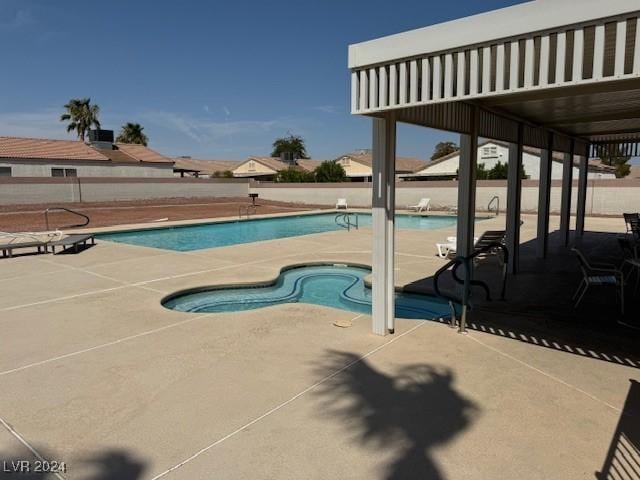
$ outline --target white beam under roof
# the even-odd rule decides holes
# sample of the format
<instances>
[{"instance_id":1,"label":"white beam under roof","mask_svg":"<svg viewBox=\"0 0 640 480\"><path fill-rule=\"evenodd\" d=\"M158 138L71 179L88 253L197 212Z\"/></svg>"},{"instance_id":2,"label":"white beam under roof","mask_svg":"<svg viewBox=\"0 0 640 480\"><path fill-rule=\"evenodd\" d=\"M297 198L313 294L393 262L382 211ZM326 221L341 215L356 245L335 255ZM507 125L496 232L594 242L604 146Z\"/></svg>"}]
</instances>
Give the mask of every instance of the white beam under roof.
<instances>
[{"instance_id":1,"label":"white beam under roof","mask_svg":"<svg viewBox=\"0 0 640 480\"><path fill-rule=\"evenodd\" d=\"M638 0L536 0L463 18L355 44L349 46L349 68L354 69L404 58L408 58L434 52L455 50L462 46L468 46L490 43L502 39L521 36L527 33L558 29L567 25L590 23L598 19L629 14L639 10Z\"/></svg>"},{"instance_id":2,"label":"white beam under roof","mask_svg":"<svg viewBox=\"0 0 640 480\"><path fill-rule=\"evenodd\" d=\"M349 49L349 66L352 72L352 113L378 117L387 111L395 111L399 121L468 134L468 103L478 103L486 115L495 115L489 122L481 120L480 135L513 142L513 127L504 126L506 120L524 123L526 128L539 130L533 135L524 134L527 146L529 138L546 139L548 131L576 140L576 152L582 154L589 142L618 143L622 134L626 143L638 143L640 137L640 0L538 0L353 45ZM503 125L496 128L496 117L502 118ZM493 127L496 132L482 132Z\"/></svg>"}]
</instances>

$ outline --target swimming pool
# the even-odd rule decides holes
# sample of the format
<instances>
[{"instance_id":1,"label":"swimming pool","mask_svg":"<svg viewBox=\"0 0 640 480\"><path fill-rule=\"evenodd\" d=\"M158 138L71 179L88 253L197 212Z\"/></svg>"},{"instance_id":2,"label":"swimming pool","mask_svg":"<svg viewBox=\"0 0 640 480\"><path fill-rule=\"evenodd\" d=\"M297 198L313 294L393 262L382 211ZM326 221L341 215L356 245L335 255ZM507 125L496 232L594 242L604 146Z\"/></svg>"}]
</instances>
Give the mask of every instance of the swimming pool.
<instances>
[{"instance_id":1,"label":"swimming pool","mask_svg":"<svg viewBox=\"0 0 640 480\"><path fill-rule=\"evenodd\" d=\"M163 301L163 305L167 308L183 312L200 313L214 313L244 311L287 303L303 303L327 306L364 314L371 314L371 290L365 286L364 277L370 273L370 269L343 265L321 265L296 267L284 270L272 286L251 286L235 288L204 289L170 296ZM400 318L417 319L432 319L450 316L449 306L446 301L430 296L405 293L396 293L396 316Z\"/></svg>"},{"instance_id":2,"label":"swimming pool","mask_svg":"<svg viewBox=\"0 0 640 480\"><path fill-rule=\"evenodd\" d=\"M299 236L343 229L335 221L336 213L303 215L204 224L103 234L97 235L100 239L143 246L179 251L188 251L248 243L258 241ZM396 226L400 229L428 230L453 226L458 221L454 216L434 216L396 215ZM358 213L358 220L361 227L371 227L371 215Z\"/></svg>"}]
</instances>

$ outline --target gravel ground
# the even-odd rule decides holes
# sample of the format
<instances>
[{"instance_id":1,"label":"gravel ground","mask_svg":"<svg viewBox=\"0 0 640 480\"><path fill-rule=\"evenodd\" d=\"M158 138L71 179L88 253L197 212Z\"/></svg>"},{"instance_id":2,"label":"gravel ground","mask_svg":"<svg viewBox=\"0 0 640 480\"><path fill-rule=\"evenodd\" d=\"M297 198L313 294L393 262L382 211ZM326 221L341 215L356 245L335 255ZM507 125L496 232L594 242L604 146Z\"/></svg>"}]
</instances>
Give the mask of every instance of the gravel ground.
<instances>
[{"instance_id":1,"label":"gravel ground","mask_svg":"<svg viewBox=\"0 0 640 480\"><path fill-rule=\"evenodd\" d=\"M59 206L69 208L89 216L91 220L87 228L149 222L167 218L169 221L206 218L237 216L239 207L251 204L246 198L169 198L165 199L135 201L55 204ZM10 205L0 206L0 231L11 232L45 230L44 210L55 205L47 204L35 204L33 205ZM257 214L266 214L308 210L327 207L262 200L258 200L256 204ZM54 212L49 215L50 228L67 228L83 220L79 217L65 212Z\"/></svg>"}]
</instances>

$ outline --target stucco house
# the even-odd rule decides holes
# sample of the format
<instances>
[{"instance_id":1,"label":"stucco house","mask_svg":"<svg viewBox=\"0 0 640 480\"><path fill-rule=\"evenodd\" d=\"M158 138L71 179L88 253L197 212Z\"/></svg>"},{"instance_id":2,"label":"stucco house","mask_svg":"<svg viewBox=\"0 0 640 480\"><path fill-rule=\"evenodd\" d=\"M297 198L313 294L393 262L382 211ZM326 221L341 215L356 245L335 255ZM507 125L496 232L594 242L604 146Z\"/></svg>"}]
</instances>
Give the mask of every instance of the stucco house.
<instances>
[{"instance_id":1,"label":"stucco house","mask_svg":"<svg viewBox=\"0 0 640 480\"><path fill-rule=\"evenodd\" d=\"M58 140L16 137L0 137L0 176L9 177L173 177L173 160L160 154L149 148L142 145L113 143L113 132L102 135L107 131L100 131L102 136L87 143L75 140Z\"/></svg>"},{"instance_id":2,"label":"stucco house","mask_svg":"<svg viewBox=\"0 0 640 480\"><path fill-rule=\"evenodd\" d=\"M209 177L226 172L232 172L243 162L235 160L212 160L196 159L186 156L175 157L173 170L175 175L182 177L186 176L201 177Z\"/></svg>"},{"instance_id":3,"label":"stucco house","mask_svg":"<svg viewBox=\"0 0 640 480\"><path fill-rule=\"evenodd\" d=\"M358 150L338 157L337 162L343 166L347 176L352 181L371 181L372 173L372 154L370 150ZM417 171L424 169L428 162L423 160L411 157L404 157L396 156L396 174L400 179L403 174L411 174Z\"/></svg>"},{"instance_id":4,"label":"stucco house","mask_svg":"<svg viewBox=\"0 0 640 480\"><path fill-rule=\"evenodd\" d=\"M457 151L429 162L424 168L409 174L404 174L400 177L409 180L432 180L453 179L457 178L460 158L460 153ZM491 140L482 143L478 146L477 165L484 164L485 170L490 170L499 162L507 164L509 153L508 144ZM522 162L525 174L529 179L538 180L540 175L540 149L524 146L523 151L523 157ZM599 161L591 160L588 166L588 179L615 179L615 169L606 165L602 165ZM561 180L563 169L563 157L561 153L554 152L551 176L552 180ZM573 169L573 178L578 178L578 164L575 163Z\"/></svg>"},{"instance_id":5,"label":"stucco house","mask_svg":"<svg viewBox=\"0 0 640 480\"><path fill-rule=\"evenodd\" d=\"M279 172L291 168L295 168L311 172L320 165L321 161L317 160L303 159L294 160L290 162L284 161L280 158L251 156L245 161L240 163L233 171L233 176L241 178L251 178L263 180L273 180Z\"/></svg>"}]
</instances>

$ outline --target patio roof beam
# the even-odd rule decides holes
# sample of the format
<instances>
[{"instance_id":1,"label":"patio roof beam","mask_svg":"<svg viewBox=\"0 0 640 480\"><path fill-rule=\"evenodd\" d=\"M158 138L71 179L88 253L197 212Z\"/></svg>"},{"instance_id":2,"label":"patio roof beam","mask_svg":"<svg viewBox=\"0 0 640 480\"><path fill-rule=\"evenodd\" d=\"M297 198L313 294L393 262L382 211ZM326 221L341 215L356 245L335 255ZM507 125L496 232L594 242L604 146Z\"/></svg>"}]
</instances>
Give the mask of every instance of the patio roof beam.
<instances>
[{"instance_id":1,"label":"patio roof beam","mask_svg":"<svg viewBox=\"0 0 640 480\"><path fill-rule=\"evenodd\" d=\"M597 89L623 88L626 80L636 82L640 76L640 65L622 65L621 59L639 55L640 45L625 41L628 28L635 27L639 13L637 3L630 0L619 0L608 4L594 0L583 0L579 8L569 1L554 1L554 9L567 8L573 10L566 15L567 23L559 27L556 15L548 15L549 3L539 1L493 12L487 15L509 12L513 15L506 30L494 23L491 30L512 34L501 38L489 37L482 40L474 34L487 28L486 19L481 15L460 20L474 23L471 37L478 43L455 44L456 39L460 41L459 31L440 32L441 25L350 46L350 64L353 74L353 113L362 114L411 106L465 100L491 98L495 105L526 101L528 97L535 99L574 94L581 88ZM511 28L524 25L518 13L526 7L547 13L548 28L515 33ZM372 88L379 88L380 80L384 75L396 92L383 105L369 100ZM575 11L583 9L611 15L586 21ZM452 43L446 49L435 35L436 30L451 39ZM400 37L421 36L426 40L418 44L409 44ZM618 26L613 31L613 42L605 32L608 23L614 23ZM428 78L405 74L409 70L426 74ZM405 75L385 75L391 69ZM610 59L616 59L614 68L609 68ZM553 37L563 38L564 42L549 40ZM422 54L414 48L424 48ZM499 72L504 78L497 78Z\"/></svg>"}]
</instances>

